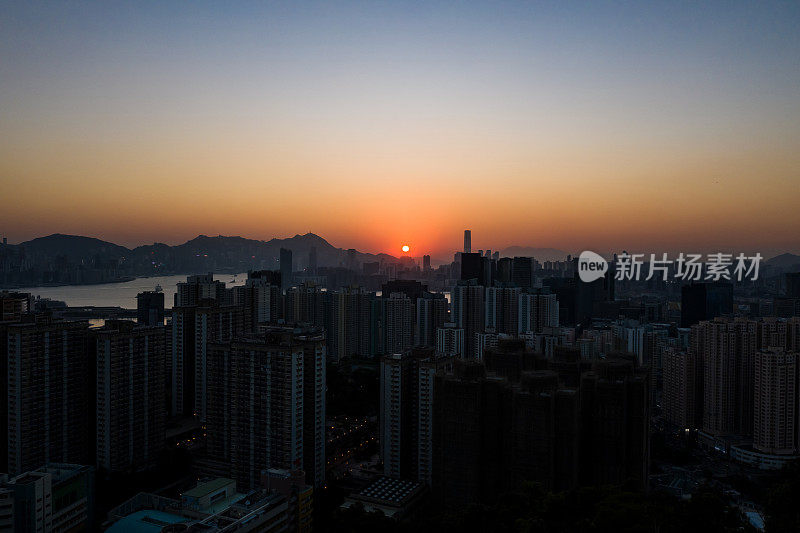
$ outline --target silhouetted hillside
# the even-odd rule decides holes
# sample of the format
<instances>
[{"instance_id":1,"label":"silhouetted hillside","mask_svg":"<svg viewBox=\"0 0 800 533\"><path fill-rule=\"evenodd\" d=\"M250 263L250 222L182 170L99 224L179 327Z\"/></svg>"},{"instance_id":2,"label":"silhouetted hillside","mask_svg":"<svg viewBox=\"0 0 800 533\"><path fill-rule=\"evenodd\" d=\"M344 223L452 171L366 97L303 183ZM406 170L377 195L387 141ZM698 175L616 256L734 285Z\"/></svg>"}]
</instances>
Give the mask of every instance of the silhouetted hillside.
<instances>
[{"instance_id":1,"label":"silhouetted hillside","mask_svg":"<svg viewBox=\"0 0 800 533\"><path fill-rule=\"evenodd\" d=\"M347 250L335 247L317 234L308 233L283 239L273 238L268 241L249 239L238 236L214 236L200 235L180 245L172 246L161 243L139 246L131 250L123 246L89 237L56 234L31 240L9 248L23 252L25 256L33 261L36 270L43 271L71 267L116 269L115 275L143 275L173 273L196 273L210 271L240 272L252 269L277 269L279 265L280 248L287 248L293 252L293 266L296 271L308 267L310 249L316 248L318 267L353 266L357 268L364 262L397 259L386 254L373 254L355 251L354 257Z\"/></svg>"}]
</instances>

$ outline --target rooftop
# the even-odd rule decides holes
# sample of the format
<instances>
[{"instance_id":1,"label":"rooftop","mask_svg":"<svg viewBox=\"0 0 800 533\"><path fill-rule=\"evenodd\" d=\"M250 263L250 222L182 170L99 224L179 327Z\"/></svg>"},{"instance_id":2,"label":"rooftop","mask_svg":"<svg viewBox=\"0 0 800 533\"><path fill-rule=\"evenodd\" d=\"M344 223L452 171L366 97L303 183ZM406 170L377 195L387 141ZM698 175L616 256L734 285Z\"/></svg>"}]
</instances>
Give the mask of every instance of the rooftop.
<instances>
[{"instance_id":1,"label":"rooftop","mask_svg":"<svg viewBox=\"0 0 800 533\"><path fill-rule=\"evenodd\" d=\"M400 480L382 476L358 493L359 497L375 500L385 503L397 505L401 505L405 503L413 496L420 491L422 487L421 483L405 480Z\"/></svg>"},{"instance_id":2,"label":"rooftop","mask_svg":"<svg viewBox=\"0 0 800 533\"><path fill-rule=\"evenodd\" d=\"M142 510L134 513L123 518L111 525L106 531L110 533L160 533L164 527L173 524L187 522L188 518L173 514L155 510Z\"/></svg>"},{"instance_id":3,"label":"rooftop","mask_svg":"<svg viewBox=\"0 0 800 533\"><path fill-rule=\"evenodd\" d=\"M183 493L182 496L192 498L201 498L209 493L214 492L223 488L230 484L235 483L234 480L227 478L218 478L206 482L200 483L195 487Z\"/></svg>"}]
</instances>

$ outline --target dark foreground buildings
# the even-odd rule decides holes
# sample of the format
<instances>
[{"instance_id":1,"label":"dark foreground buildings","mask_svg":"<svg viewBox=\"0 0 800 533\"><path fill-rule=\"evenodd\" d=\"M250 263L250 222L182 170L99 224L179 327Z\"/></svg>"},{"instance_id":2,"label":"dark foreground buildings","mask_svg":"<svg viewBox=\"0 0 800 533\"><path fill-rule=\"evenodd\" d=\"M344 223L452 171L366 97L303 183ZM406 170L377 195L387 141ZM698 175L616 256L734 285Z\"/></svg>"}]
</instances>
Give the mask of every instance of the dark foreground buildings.
<instances>
[{"instance_id":1,"label":"dark foreground buildings","mask_svg":"<svg viewBox=\"0 0 800 533\"><path fill-rule=\"evenodd\" d=\"M305 471L306 482L313 487L322 487L325 479L325 337L321 332L310 330L300 331L289 328L266 328L262 333L239 337L229 342L210 345L208 352L208 374L207 449L210 462L218 468L218 474L235 479L239 487L250 489L258 486L262 470L274 468L290 471Z\"/></svg>"},{"instance_id":2,"label":"dark foreground buildings","mask_svg":"<svg viewBox=\"0 0 800 533\"><path fill-rule=\"evenodd\" d=\"M634 358L626 354L612 354L606 360L593 363L582 362L576 350L559 349L551 361L525 348L522 341L502 340L497 348L487 348L484 362L456 361L453 374L437 373L433 387L433 424L432 439L433 461L432 490L437 500L446 507L457 507L472 503L493 501L501 493L518 488L526 481L536 482L551 490L562 490L584 485L600 485L630 482L641 488L646 487L649 461L649 417L648 372L637 366Z\"/></svg>"}]
</instances>

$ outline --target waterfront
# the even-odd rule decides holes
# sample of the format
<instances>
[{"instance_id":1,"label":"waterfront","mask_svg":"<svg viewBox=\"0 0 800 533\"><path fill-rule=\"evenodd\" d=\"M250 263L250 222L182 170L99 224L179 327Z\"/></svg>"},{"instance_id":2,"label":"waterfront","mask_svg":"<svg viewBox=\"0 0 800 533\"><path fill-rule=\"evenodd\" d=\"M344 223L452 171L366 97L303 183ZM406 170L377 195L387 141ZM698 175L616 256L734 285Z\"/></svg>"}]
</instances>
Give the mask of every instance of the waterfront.
<instances>
[{"instance_id":1,"label":"waterfront","mask_svg":"<svg viewBox=\"0 0 800 533\"><path fill-rule=\"evenodd\" d=\"M151 290L160 285L165 295L165 306L169 309L172 305L177 283L186 280L187 275L174 275L170 276L145 277L123 282L91 285L78 285L22 288L13 290L20 292L27 292L37 297L63 301L70 307L94 306L103 307L119 307L131 309L136 309L136 295L141 292ZM225 274L214 275L216 279L226 282L228 287L243 284L248 276L245 272L237 275Z\"/></svg>"}]
</instances>

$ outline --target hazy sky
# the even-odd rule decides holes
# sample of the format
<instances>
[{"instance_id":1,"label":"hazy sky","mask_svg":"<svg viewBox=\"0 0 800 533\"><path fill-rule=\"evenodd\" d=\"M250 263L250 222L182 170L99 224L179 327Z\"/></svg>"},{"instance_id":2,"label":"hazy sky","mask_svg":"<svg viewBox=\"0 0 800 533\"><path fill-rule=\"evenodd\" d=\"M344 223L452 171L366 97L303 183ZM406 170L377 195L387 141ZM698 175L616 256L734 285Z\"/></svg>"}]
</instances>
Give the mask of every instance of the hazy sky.
<instances>
[{"instance_id":1,"label":"hazy sky","mask_svg":"<svg viewBox=\"0 0 800 533\"><path fill-rule=\"evenodd\" d=\"M377 2L337 3L103 2L1 3L0 11L0 234L15 242L55 232L91 235L128 245L157 241L179 243L202 233L267 239L314 231L338 246L395 253L407 242L414 252L443 255L461 246L462 229L472 228L474 248L499 248L514 244L566 249L800 251L800 2L740 2Z\"/></svg>"}]
</instances>

